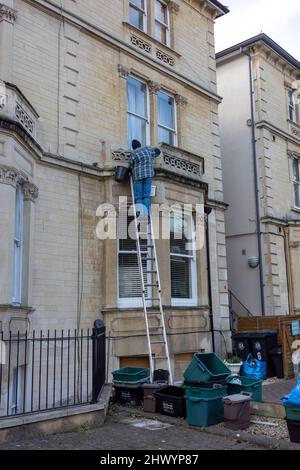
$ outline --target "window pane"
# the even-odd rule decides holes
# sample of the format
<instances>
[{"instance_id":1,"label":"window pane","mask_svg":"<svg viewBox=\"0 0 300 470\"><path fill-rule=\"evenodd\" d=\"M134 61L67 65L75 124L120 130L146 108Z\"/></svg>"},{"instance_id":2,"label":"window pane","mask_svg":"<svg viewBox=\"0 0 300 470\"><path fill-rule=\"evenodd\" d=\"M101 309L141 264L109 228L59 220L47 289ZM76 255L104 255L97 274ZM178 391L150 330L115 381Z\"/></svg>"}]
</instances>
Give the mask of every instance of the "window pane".
<instances>
[{"instance_id":1,"label":"window pane","mask_svg":"<svg viewBox=\"0 0 300 470\"><path fill-rule=\"evenodd\" d=\"M294 180L298 182L300 182L300 176L299 167L299 163L298 159L294 158L293 161L293 166Z\"/></svg>"},{"instance_id":2,"label":"window pane","mask_svg":"<svg viewBox=\"0 0 300 470\"><path fill-rule=\"evenodd\" d=\"M190 248L187 244L192 242L192 235L190 229L191 229L190 225L190 221L186 220L184 223L182 218L177 218L171 217L170 226L171 224L170 231L170 250L171 254L179 254L192 256L192 251L186 248Z\"/></svg>"},{"instance_id":3,"label":"window pane","mask_svg":"<svg viewBox=\"0 0 300 470\"><path fill-rule=\"evenodd\" d=\"M146 145L146 121L144 120L131 115L128 115L128 142L129 148L131 148L131 144L134 139L138 140L140 141L142 145Z\"/></svg>"},{"instance_id":4,"label":"window pane","mask_svg":"<svg viewBox=\"0 0 300 470\"><path fill-rule=\"evenodd\" d=\"M174 98L171 97L164 93L160 92L158 94L158 121L160 125L173 129L174 129L174 121L175 123L174 114Z\"/></svg>"},{"instance_id":5,"label":"window pane","mask_svg":"<svg viewBox=\"0 0 300 470\"><path fill-rule=\"evenodd\" d=\"M165 44L167 44L167 35L166 28L162 25L158 23L155 23L155 39L156 39L162 43Z\"/></svg>"},{"instance_id":6,"label":"window pane","mask_svg":"<svg viewBox=\"0 0 300 470\"><path fill-rule=\"evenodd\" d=\"M161 143L165 143L170 145L174 145L174 133L171 131L169 131L166 129L159 127L158 130L158 141Z\"/></svg>"},{"instance_id":7,"label":"window pane","mask_svg":"<svg viewBox=\"0 0 300 470\"><path fill-rule=\"evenodd\" d=\"M144 9L144 0L130 0L130 3L136 5L138 8L143 9Z\"/></svg>"},{"instance_id":8,"label":"window pane","mask_svg":"<svg viewBox=\"0 0 300 470\"><path fill-rule=\"evenodd\" d=\"M127 111L131 112L147 118L147 89L145 84L129 76L127 83Z\"/></svg>"},{"instance_id":9,"label":"window pane","mask_svg":"<svg viewBox=\"0 0 300 470\"><path fill-rule=\"evenodd\" d=\"M119 254L119 294L120 298L134 298L142 296L141 287L141 282L137 254Z\"/></svg>"},{"instance_id":10,"label":"window pane","mask_svg":"<svg viewBox=\"0 0 300 470\"><path fill-rule=\"evenodd\" d=\"M130 24L142 30L143 30L143 17L144 17L143 13L139 11L133 7L131 7L130 10Z\"/></svg>"},{"instance_id":11,"label":"window pane","mask_svg":"<svg viewBox=\"0 0 300 470\"><path fill-rule=\"evenodd\" d=\"M171 255L171 290L172 298L177 299L175 298L184 299L188 299L192 297L191 292L191 258L186 258L172 257Z\"/></svg>"},{"instance_id":12,"label":"window pane","mask_svg":"<svg viewBox=\"0 0 300 470\"><path fill-rule=\"evenodd\" d=\"M155 3L155 18L161 22L167 24L167 6L162 3L158 0L156 0Z\"/></svg>"},{"instance_id":13,"label":"window pane","mask_svg":"<svg viewBox=\"0 0 300 470\"><path fill-rule=\"evenodd\" d=\"M295 200L295 205L296 207L300 207L300 185L298 184L294 184Z\"/></svg>"}]
</instances>

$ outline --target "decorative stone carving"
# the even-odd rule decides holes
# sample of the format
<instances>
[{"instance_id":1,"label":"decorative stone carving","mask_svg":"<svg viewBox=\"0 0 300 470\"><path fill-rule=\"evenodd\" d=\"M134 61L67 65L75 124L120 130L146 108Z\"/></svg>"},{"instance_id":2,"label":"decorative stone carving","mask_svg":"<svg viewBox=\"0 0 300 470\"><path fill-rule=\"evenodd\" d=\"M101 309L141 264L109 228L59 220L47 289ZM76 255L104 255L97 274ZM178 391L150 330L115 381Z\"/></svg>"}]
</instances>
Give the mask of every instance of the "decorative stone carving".
<instances>
[{"instance_id":1,"label":"decorative stone carving","mask_svg":"<svg viewBox=\"0 0 300 470\"><path fill-rule=\"evenodd\" d=\"M152 48L151 44L148 43L134 34L131 34L131 36L130 40L133 45L136 46L144 51L148 53L151 53Z\"/></svg>"},{"instance_id":2,"label":"decorative stone carving","mask_svg":"<svg viewBox=\"0 0 300 470\"><path fill-rule=\"evenodd\" d=\"M17 14L16 10L13 9L4 4L0 3L0 22L5 21L12 23L17 19Z\"/></svg>"},{"instance_id":3,"label":"decorative stone carving","mask_svg":"<svg viewBox=\"0 0 300 470\"><path fill-rule=\"evenodd\" d=\"M159 83L154 81L149 81L147 82L148 84L149 93L151 94L155 94L159 91L161 87Z\"/></svg>"},{"instance_id":4,"label":"decorative stone carving","mask_svg":"<svg viewBox=\"0 0 300 470\"><path fill-rule=\"evenodd\" d=\"M187 105L188 103L188 99L185 97L181 95L176 94L175 99L177 106L183 107Z\"/></svg>"},{"instance_id":5,"label":"decorative stone carving","mask_svg":"<svg viewBox=\"0 0 300 470\"><path fill-rule=\"evenodd\" d=\"M16 102L15 111L15 116L17 120L21 123L24 128L32 134L34 133L34 123L32 119L30 117L25 111L20 104Z\"/></svg>"},{"instance_id":6,"label":"decorative stone carving","mask_svg":"<svg viewBox=\"0 0 300 470\"><path fill-rule=\"evenodd\" d=\"M123 163L127 162L131 154L132 153L128 150L118 149L120 150L113 151L112 153L112 157L113 161L118 162L123 162Z\"/></svg>"},{"instance_id":7,"label":"decorative stone carving","mask_svg":"<svg viewBox=\"0 0 300 470\"><path fill-rule=\"evenodd\" d=\"M26 201L27 200L33 202L38 198L39 192L38 188L34 184L27 182L23 184L23 186L24 200Z\"/></svg>"},{"instance_id":8,"label":"decorative stone carving","mask_svg":"<svg viewBox=\"0 0 300 470\"><path fill-rule=\"evenodd\" d=\"M6 95L0 94L0 109L4 109L6 105Z\"/></svg>"},{"instance_id":9,"label":"decorative stone carving","mask_svg":"<svg viewBox=\"0 0 300 470\"><path fill-rule=\"evenodd\" d=\"M24 184L27 180L26 176L25 176L20 172L17 170L13 168L9 167L0 166L0 183L10 185L16 188L17 184Z\"/></svg>"},{"instance_id":10,"label":"decorative stone carving","mask_svg":"<svg viewBox=\"0 0 300 470\"><path fill-rule=\"evenodd\" d=\"M173 174L201 182L204 171L204 159L201 157L190 153L178 148L165 144L161 144L162 158L159 158L154 165L157 170L161 170L165 172ZM131 154L130 150L117 149L119 150L112 151L112 159L115 164L126 164Z\"/></svg>"},{"instance_id":11,"label":"decorative stone carving","mask_svg":"<svg viewBox=\"0 0 300 470\"><path fill-rule=\"evenodd\" d=\"M38 188L32 183L30 183L26 175L25 175L20 171L14 168L2 166L0 166L0 184L6 184L12 186L16 188L17 185L21 185L24 193L24 199L29 200L33 202L37 199L39 192Z\"/></svg>"},{"instance_id":12,"label":"decorative stone carving","mask_svg":"<svg viewBox=\"0 0 300 470\"><path fill-rule=\"evenodd\" d=\"M291 130L292 134L296 136L298 138L300 138L300 129L299 129L295 127L291 126Z\"/></svg>"},{"instance_id":13,"label":"decorative stone carving","mask_svg":"<svg viewBox=\"0 0 300 470\"><path fill-rule=\"evenodd\" d=\"M156 57L160 60L168 65L172 66L172 68L175 64L175 59L162 51L160 49L156 49Z\"/></svg>"},{"instance_id":14,"label":"decorative stone carving","mask_svg":"<svg viewBox=\"0 0 300 470\"><path fill-rule=\"evenodd\" d=\"M180 7L178 3L177 5L177 3L173 1L169 1L168 4L170 13L178 14L180 10Z\"/></svg>"},{"instance_id":15,"label":"decorative stone carving","mask_svg":"<svg viewBox=\"0 0 300 470\"><path fill-rule=\"evenodd\" d=\"M180 170L187 173L188 174L192 174L196 176L201 176L201 169L200 165L186 161L186 160L176 157L168 155L164 155L164 161L165 165L173 168L177 170Z\"/></svg>"},{"instance_id":16,"label":"decorative stone carving","mask_svg":"<svg viewBox=\"0 0 300 470\"><path fill-rule=\"evenodd\" d=\"M128 77L130 73L130 70L126 67L121 64L118 64L118 70L120 77L126 80L127 80Z\"/></svg>"}]
</instances>

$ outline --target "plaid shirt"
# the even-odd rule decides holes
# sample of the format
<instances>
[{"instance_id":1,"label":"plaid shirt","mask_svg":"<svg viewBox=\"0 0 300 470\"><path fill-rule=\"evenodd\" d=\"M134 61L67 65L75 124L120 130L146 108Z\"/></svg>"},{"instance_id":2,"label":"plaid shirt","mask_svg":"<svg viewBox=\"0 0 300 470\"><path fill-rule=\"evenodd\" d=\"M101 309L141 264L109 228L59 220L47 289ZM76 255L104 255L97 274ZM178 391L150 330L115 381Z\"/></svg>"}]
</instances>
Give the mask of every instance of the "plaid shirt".
<instances>
[{"instance_id":1,"label":"plaid shirt","mask_svg":"<svg viewBox=\"0 0 300 470\"><path fill-rule=\"evenodd\" d=\"M156 148L150 147L142 147L133 151L129 159L129 165L132 170L133 180L139 180L154 176L153 159L159 156L160 150Z\"/></svg>"}]
</instances>

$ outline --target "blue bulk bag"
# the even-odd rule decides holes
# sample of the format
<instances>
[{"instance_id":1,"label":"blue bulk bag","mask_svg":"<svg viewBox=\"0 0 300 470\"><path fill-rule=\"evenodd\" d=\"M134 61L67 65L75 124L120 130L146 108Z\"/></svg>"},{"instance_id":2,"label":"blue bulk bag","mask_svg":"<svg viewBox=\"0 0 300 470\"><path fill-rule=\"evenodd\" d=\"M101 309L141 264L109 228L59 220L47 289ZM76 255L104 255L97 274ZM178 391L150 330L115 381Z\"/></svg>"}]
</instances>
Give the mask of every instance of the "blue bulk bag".
<instances>
[{"instance_id":1,"label":"blue bulk bag","mask_svg":"<svg viewBox=\"0 0 300 470\"><path fill-rule=\"evenodd\" d=\"M263 361L260 361L254 358L253 358L251 354L249 354L246 361L242 363L242 375L249 378L259 380L265 380L267 377L267 363Z\"/></svg>"},{"instance_id":2,"label":"blue bulk bag","mask_svg":"<svg viewBox=\"0 0 300 470\"><path fill-rule=\"evenodd\" d=\"M292 389L290 393L281 398L281 402L282 401L284 405L296 405L300 406L300 380L298 380L296 386Z\"/></svg>"}]
</instances>

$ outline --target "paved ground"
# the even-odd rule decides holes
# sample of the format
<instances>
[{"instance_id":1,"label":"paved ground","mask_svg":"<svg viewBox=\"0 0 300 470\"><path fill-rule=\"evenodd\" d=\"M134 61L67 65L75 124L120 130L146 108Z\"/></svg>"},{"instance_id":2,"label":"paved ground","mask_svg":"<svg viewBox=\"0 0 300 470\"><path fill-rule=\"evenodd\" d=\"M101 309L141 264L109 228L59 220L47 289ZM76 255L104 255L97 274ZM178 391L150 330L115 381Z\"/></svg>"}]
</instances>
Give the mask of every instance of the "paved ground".
<instances>
[{"instance_id":1,"label":"paved ground","mask_svg":"<svg viewBox=\"0 0 300 470\"><path fill-rule=\"evenodd\" d=\"M117 450L234 450L261 450L264 448L257 445L244 442L240 442L237 438L231 438L209 434L184 426L157 422L152 424L166 426L170 426L164 429L158 428L151 429L135 427L134 425L146 425L142 418L135 417L125 412L121 412L113 416L109 416L104 427L89 430L82 427L78 432L61 434L44 437L34 440L0 445L0 450ZM134 423L128 423L129 419L134 419Z\"/></svg>"},{"instance_id":2,"label":"paved ground","mask_svg":"<svg viewBox=\"0 0 300 470\"><path fill-rule=\"evenodd\" d=\"M283 379L279 379L273 378L275 379L269 379L264 383L263 388L263 401L267 403L281 403L280 398L289 393L296 383L296 379L288 380Z\"/></svg>"}]
</instances>

